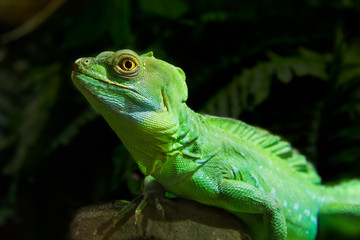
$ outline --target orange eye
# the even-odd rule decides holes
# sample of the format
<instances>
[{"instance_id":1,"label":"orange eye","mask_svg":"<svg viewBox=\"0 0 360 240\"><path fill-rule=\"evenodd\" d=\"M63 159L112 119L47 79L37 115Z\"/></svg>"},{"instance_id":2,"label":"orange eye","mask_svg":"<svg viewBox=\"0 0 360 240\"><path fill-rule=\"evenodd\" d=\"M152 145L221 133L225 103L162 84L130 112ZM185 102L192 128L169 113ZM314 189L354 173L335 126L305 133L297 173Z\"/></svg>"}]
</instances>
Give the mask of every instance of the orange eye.
<instances>
[{"instance_id":1,"label":"orange eye","mask_svg":"<svg viewBox=\"0 0 360 240\"><path fill-rule=\"evenodd\" d=\"M133 60L129 59L125 59L121 61L119 65L121 69L125 71L129 71L133 70L136 66L136 64Z\"/></svg>"}]
</instances>

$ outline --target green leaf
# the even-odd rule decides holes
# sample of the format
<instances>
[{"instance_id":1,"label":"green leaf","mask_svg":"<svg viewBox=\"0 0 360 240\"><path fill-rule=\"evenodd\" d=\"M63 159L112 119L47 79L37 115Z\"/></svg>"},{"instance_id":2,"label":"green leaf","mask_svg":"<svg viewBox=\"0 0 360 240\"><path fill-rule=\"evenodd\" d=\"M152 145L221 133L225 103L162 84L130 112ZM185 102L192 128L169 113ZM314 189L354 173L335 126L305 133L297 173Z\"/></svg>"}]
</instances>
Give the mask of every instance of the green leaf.
<instances>
[{"instance_id":1,"label":"green leaf","mask_svg":"<svg viewBox=\"0 0 360 240\"><path fill-rule=\"evenodd\" d=\"M329 159L329 162L332 163L355 163L359 158L360 160L360 148L358 147L350 147L352 148L348 148L344 149L337 153L332 155Z\"/></svg>"},{"instance_id":2,"label":"green leaf","mask_svg":"<svg viewBox=\"0 0 360 240\"><path fill-rule=\"evenodd\" d=\"M277 76L279 80L285 83L289 82L292 76L291 72L294 71L295 75L300 77L307 76L311 76L317 78L324 79L322 80L328 79L327 66L332 60L331 55L326 54L322 55L304 48L299 48L299 56L289 57L281 57L271 52L268 53L269 58L274 62Z\"/></svg>"},{"instance_id":3,"label":"green leaf","mask_svg":"<svg viewBox=\"0 0 360 240\"><path fill-rule=\"evenodd\" d=\"M322 55L306 49L299 49L299 56L286 57L282 57L271 52L268 53L270 60L266 62L259 63L252 68L243 70L243 72L232 80L229 85L220 90L217 94L208 101L202 109L204 112L215 115L237 118L243 109L251 110L258 105L267 99L270 93L271 80L272 82L274 76L276 76L278 80L284 83L288 83L293 79L294 75L302 77L303 76L310 76L322 79L327 79L329 74L325 71L332 58L330 55Z\"/></svg>"},{"instance_id":4,"label":"green leaf","mask_svg":"<svg viewBox=\"0 0 360 240\"><path fill-rule=\"evenodd\" d=\"M61 47L63 49L69 49L74 48L80 46L88 45L98 40L103 36L104 36L106 24L105 18L101 15L101 7L99 8L89 5L79 13L79 15L74 17L68 31L66 33L63 43ZM83 27L88 25L91 25L91 27Z\"/></svg>"},{"instance_id":5,"label":"green leaf","mask_svg":"<svg viewBox=\"0 0 360 240\"><path fill-rule=\"evenodd\" d=\"M359 136L359 141L360 139L360 124L359 126L360 121L356 122L358 123L354 123L354 125L347 126L339 130L339 132L330 137L333 138L339 138L355 136Z\"/></svg>"},{"instance_id":6,"label":"green leaf","mask_svg":"<svg viewBox=\"0 0 360 240\"><path fill-rule=\"evenodd\" d=\"M130 5L129 0L113 0L113 4L106 5L106 10L107 14L104 16L108 25L108 30L110 34L115 45L116 46L120 46L125 43L129 36L131 31L130 26Z\"/></svg>"},{"instance_id":7,"label":"green leaf","mask_svg":"<svg viewBox=\"0 0 360 240\"><path fill-rule=\"evenodd\" d=\"M62 45L62 49L68 49L91 44L104 38L105 34L109 34L114 43L114 45L119 46L127 40L130 34L130 7L129 0L109 0L104 3L104 1L96 0L93 4L85 5L85 8L80 12L78 16L74 17L68 30Z\"/></svg>"},{"instance_id":8,"label":"green leaf","mask_svg":"<svg viewBox=\"0 0 360 240\"><path fill-rule=\"evenodd\" d=\"M140 0L139 4L141 9L145 12L161 16L172 19L176 19L180 17L185 14L189 10L189 6L184 2L179 0L150 0L152 1L146 0Z\"/></svg>"}]
</instances>

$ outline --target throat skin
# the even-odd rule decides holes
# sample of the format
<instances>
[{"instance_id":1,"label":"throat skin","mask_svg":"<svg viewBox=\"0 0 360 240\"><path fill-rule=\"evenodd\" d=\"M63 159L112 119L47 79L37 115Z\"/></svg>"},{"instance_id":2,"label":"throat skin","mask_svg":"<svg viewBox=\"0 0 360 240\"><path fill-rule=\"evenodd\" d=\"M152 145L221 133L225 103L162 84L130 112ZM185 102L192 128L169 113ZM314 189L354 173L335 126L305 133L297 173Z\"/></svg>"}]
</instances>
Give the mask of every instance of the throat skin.
<instances>
[{"instance_id":1,"label":"throat skin","mask_svg":"<svg viewBox=\"0 0 360 240\"><path fill-rule=\"evenodd\" d=\"M101 113L110 126L128 150L138 165L141 171L145 175L151 175L156 178L162 176L167 163L173 161L177 158L186 158L193 162L202 156L198 153L192 151L200 135L201 123L201 116L190 109L184 102L176 115L168 111L155 114L148 112L139 112L135 114L137 118L125 118L120 114L108 110L100 109ZM161 119L161 124L158 123Z\"/></svg>"}]
</instances>

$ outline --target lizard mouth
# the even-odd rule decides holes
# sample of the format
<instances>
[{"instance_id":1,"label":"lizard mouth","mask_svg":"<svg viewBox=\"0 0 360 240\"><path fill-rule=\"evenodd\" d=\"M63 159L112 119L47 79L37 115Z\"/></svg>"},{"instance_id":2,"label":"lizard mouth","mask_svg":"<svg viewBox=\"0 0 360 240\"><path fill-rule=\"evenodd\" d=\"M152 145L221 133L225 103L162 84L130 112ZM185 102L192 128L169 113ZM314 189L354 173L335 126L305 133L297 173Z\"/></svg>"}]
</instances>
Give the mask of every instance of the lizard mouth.
<instances>
[{"instance_id":1,"label":"lizard mouth","mask_svg":"<svg viewBox=\"0 0 360 240\"><path fill-rule=\"evenodd\" d=\"M100 79L101 78L96 78L85 73L75 70L73 70L72 74L73 78L79 79L82 80L82 78L78 76L80 76L82 75L102 83L106 85L110 85L114 86L131 91L136 94L141 96L142 97L146 99L148 99L135 89L125 85L119 83L106 80Z\"/></svg>"}]
</instances>

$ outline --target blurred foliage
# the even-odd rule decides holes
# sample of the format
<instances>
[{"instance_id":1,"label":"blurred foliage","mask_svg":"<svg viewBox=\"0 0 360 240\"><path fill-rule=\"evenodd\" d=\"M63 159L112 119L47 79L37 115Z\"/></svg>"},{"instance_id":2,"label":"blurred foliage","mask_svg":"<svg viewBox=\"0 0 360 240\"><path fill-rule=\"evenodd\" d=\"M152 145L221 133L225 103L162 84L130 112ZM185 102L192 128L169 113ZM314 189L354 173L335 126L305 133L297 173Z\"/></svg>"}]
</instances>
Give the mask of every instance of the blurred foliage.
<instances>
[{"instance_id":1,"label":"blurred foliage","mask_svg":"<svg viewBox=\"0 0 360 240\"><path fill-rule=\"evenodd\" d=\"M360 32L358 25L360 14L360 5L358 0L278 0L241 1L139 0L97 0L67 1L51 0L49 4L56 2L61 7L50 14L45 1L4 0L0 4L0 111L0 194L0 239L67 239L68 225L76 209L89 203L119 199L129 199L140 190L142 176L133 160L103 119L93 110L73 86L70 77L72 63L79 57L95 55L101 51L130 48L142 53L152 50L157 57L179 66L186 72L189 91L188 105L195 110L211 114L234 117L270 130L285 137L313 161L325 181L333 181L360 176ZM32 21L38 15L44 16L41 21Z\"/></svg>"},{"instance_id":2,"label":"blurred foliage","mask_svg":"<svg viewBox=\"0 0 360 240\"><path fill-rule=\"evenodd\" d=\"M269 55L270 61L266 62L261 62L252 68L243 70L242 75L235 76L228 86L217 93L207 102L203 110L214 115L237 118L243 109L252 111L256 106L260 104L268 98L270 94L271 81L275 78L284 83L288 83L296 77L310 76L324 80L328 79L328 75L326 69L327 64L331 62L332 58L329 54L325 55L318 54L305 49L299 49L299 56L286 57L282 57L270 52Z\"/></svg>"}]
</instances>

